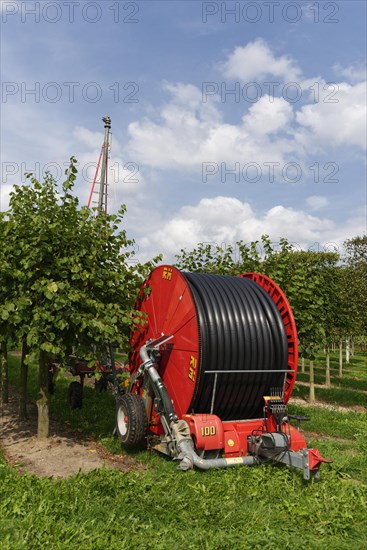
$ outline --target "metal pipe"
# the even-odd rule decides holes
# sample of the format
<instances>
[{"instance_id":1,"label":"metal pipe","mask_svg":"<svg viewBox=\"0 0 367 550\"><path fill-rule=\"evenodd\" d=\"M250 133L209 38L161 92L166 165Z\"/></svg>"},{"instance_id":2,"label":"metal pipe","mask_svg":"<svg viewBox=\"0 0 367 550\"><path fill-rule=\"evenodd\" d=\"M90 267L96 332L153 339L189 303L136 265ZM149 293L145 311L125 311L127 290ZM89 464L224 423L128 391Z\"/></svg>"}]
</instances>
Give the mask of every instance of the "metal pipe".
<instances>
[{"instance_id":1,"label":"metal pipe","mask_svg":"<svg viewBox=\"0 0 367 550\"><path fill-rule=\"evenodd\" d=\"M229 458L207 459L200 458L195 451L193 443L191 439L183 439L177 443L178 450L180 451L179 460L180 460L179 469L185 471L194 467L203 470L208 470L214 468L226 468L240 465L249 466L260 464L260 460L254 456L248 456Z\"/></svg>"},{"instance_id":2,"label":"metal pipe","mask_svg":"<svg viewBox=\"0 0 367 550\"><path fill-rule=\"evenodd\" d=\"M254 374L261 373L284 373L295 372L295 370L293 369L286 369L288 370L280 369L281 370L268 369L264 370L263 369L259 370L208 370L203 373L206 374L229 374L250 373Z\"/></svg>"},{"instance_id":3,"label":"metal pipe","mask_svg":"<svg viewBox=\"0 0 367 550\"><path fill-rule=\"evenodd\" d=\"M139 353L141 358L143 362L144 367L154 366L152 365L154 364L148 353L146 345L142 345L139 351Z\"/></svg>"},{"instance_id":4,"label":"metal pipe","mask_svg":"<svg viewBox=\"0 0 367 550\"><path fill-rule=\"evenodd\" d=\"M211 406L210 410L210 414L212 414L214 409L214 404L216 391L217 383L217 374L216 372L214 379L214 383L212 395Z\"/></svg>"},{"instance_id":5,"label":"metal pipe","mask_svg":"<svg viewBox=\"0 0 367 550\"><path fill-rule=\"evenodd\" d=\"M156 369L155 364L150 357L147 349L144 344L140 349L139 353L142 360L144 369L147 373L150 378L153 388L155 395L160 398L162 403L165 415L169 424L178 420L173 404L166 387Z\"/></svg>"},{"instance_id":6,"label":"metal pipe","mask_svg":"<svg viewBox=\"0 0 367 550\"><path fill-rule=\"evenodd\" d=\"M111 127L111 121L110 117L105 117L102 119L105 124L105 133L103 149L103 156L101 170L100 188L98 204L98 211L101 212L103 211L104 197L107 193L106 177L107 173L106 171L108 154L109 138L110 131Z\"/></svg>"}]
</instances>

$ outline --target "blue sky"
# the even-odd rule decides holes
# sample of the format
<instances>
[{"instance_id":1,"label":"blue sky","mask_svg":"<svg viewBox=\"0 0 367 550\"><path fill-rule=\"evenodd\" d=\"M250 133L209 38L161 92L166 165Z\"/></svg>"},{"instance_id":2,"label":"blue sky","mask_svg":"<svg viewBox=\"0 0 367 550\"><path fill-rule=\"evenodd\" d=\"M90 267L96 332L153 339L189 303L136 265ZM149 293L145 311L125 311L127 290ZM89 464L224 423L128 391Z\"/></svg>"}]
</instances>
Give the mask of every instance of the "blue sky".
<instances>
[{"instance_id":1,"label":"blue sky","mask_svg":"<svg viewBox=\"0 0 367 550\"><path fill-rule=\"evenodd\" d=\"M57 177L62 173L60 167L74 154L80 162L77 191L83 204L87 201L93 168L86 169L97 162L103 136L102 115L112 116L112 163L109 210L114 212L122 202L127 205L126 228L137 244L137 258L143 260L163 251L167 262L183 247L191 248L198 242L232 243L241 239L247 242L268 233L275 243L283 235L304 248L322 249L366 231L366 58L366 2L285 2L115 1L1 1L1 55L2 85L1 108L1 210L6 209L12 185L22 181L24 172L35 169L38 176L47 165ZM133 175L127 168L136 167Z\"/></svg>"}]
</instances>

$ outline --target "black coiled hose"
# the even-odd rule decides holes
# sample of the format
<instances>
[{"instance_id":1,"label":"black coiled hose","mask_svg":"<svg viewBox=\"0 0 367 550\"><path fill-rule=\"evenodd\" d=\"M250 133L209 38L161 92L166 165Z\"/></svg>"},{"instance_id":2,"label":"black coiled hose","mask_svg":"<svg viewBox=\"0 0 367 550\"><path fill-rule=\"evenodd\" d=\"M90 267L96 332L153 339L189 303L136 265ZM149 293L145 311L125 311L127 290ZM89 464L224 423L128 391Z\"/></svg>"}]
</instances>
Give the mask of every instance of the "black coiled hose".
<instances>
[{"instance_id":1,"label":"black coiled hose","mask_svg":"<svg viewBox=\"0 0 367 550\"><path fill-rule=\"evenodd\" d=\"M256 418L262 416L263 401L262 397L269 394L271 388L283 387L284 372L257 372L262 370L279 371L286 371L288 362L288 352L287 337L281 316L270 296L260 285L249 279L231 276L184 273L194 299L199 323L200 345L200 354L196 385L190 409L196 413L209 413L211 409L214 381L214 374L204 374L208 371L228 370L232 373L218 373L213 412L223 420L234 420ZM250 373L234 373L239 370L250 370Z\"/></svg>"}]
</instances>

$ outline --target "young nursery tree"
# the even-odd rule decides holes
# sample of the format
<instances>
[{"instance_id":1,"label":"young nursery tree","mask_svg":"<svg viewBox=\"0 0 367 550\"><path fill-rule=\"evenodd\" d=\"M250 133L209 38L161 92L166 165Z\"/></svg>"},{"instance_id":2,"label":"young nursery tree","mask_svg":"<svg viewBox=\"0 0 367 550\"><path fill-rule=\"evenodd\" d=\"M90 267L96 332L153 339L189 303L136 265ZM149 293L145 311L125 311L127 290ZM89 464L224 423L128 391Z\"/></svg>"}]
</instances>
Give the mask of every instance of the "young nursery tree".
<instances>
[{"instance_id":1,"label":"young nursery tree","mask_svg":"<svg viewBox=\"0 0 367 550\"><path fill-rule=\"evenodd\" d=\"M64 358L73 346L90 353L93 345L101 349L109 342L115 342L120 346L126 346L129 330L140 316L134 309L134 303L139 285L154 265L154 261L143 265L130 263L132 241L127 238L126 231L121 229L121 223L126 207L121 207L118 215L96 214L86 207L80 207L77 197L72 194L77 173L76 158L72 158L60 193L56 181L47 173L42 184L28 174L30 184L16 187L11 195L7 234L8 246L12 253L11 267L13 274L13 286L12 301L7 307L13 314L12 329L19 341L25 341L28 352L28 360L37 357L39 368L38 423L38 435L46 438L48 434L48 358L56 354Z\"/></svg>"}]
</instances>

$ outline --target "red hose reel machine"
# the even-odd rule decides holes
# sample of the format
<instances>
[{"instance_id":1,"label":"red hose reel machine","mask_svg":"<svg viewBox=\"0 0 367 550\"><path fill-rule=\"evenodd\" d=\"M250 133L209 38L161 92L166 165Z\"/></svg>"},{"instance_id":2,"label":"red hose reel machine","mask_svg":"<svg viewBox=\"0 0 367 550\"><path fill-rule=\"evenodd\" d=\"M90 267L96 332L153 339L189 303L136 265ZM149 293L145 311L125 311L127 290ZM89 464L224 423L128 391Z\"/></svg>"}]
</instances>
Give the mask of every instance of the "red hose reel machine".
<instances>
[{"instance_id":1,"label":"red hose reel machine","mask_svg":"<svg viewBox=\"0 0 367 550\"><path fill-rule=\"evenodd\" d=\"M290 425L287 405L295 383L298 361L297 329L290 306L283 292L274 281L264 275L249 273L236 277L216 275L185 273L167 264L154 269L141 288L135 308L145 314L142 322L132 335L129 361L130 381L125 393L117 399L116 431L124 446L132 447L146 440L149 448L162 452L177 460L180 469L185 470L194 467L204 469L278 462L302 469L305 480L318 475L321 462L331 462L322 457L317 449L307 449L307 444L298 426L305 417L293 416L297 423L297 428Z\"/></svg>"}]
</instances>

